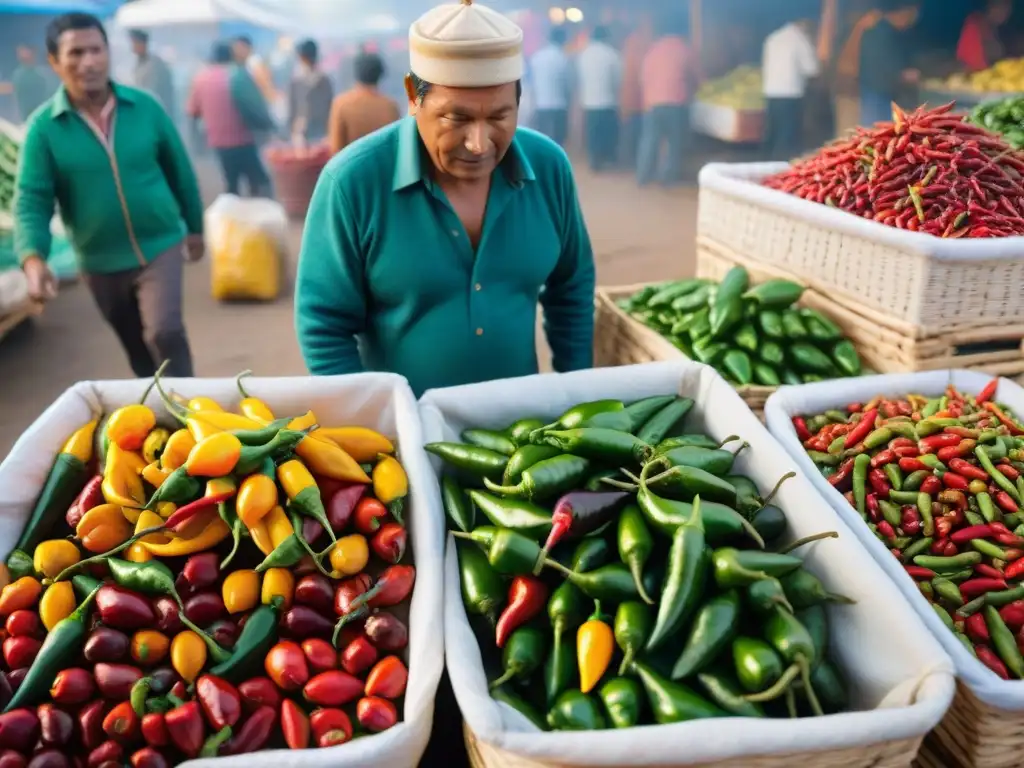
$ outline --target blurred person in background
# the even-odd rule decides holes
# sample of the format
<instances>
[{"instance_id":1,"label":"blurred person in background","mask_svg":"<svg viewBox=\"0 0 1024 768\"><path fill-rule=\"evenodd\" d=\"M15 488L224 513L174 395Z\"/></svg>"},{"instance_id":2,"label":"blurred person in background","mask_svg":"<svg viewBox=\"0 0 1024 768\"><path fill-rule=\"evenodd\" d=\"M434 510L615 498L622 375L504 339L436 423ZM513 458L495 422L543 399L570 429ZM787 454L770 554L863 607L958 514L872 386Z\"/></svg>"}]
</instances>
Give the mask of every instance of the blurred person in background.
<instances>
[{"instance_id":1,"label":"blurred person in background","mask_svg":"<svg viewBox=\"0 0 1024 768\"><path fill-rule=\"evenodd\" d=\"M641 74L641 86L644 115L637 161L637 180L642 187L657 178L665 187L677 184L682 180L684 154L689 142L690 130L689 105L700 79L699 62L686 37L688 24L683 11L664 15L656 28L661 34L645 54ZM664 162L660 161L664 147Z\"/></svg>"},{"instance_id":2,"label":"blurred person in background","mask_svg":"<svg viewBox=\"0 0 1024 768\"><path fill-rule=\"evenodd\" d=\"M812 38L813 20L802 19L788 23L768 36L763 45L762 67L763 91L766 103L766 154L769 159L789 159L799 154L803 146L804 98L810 80L818 76L820 68Z\"/></svg>"},{"instance_id":3,"label":"blurred person in background","mask_svg":"<svg viewBox=\"0 0 1024 768\"><path fill-rule=\"evenodd\" d=\"M28 281L29 295L40 301L56 296L57 283L46 262L51 246L51 223L56 203L86 282L100 311L119 338L136 377L151 377L163 360L169 361L168 376L193 376L191 354L182 318L183 247L190 261L203 256L203 206L194 170L175 127L164 110L149 93L110 81L108 42L100 21L90 14L70 13L56 17L47 27L46 42L50 63L63 85L34 115L21 149L15 193L15 248Z\"/></svg>"},{"instance_id":4,"label":"blurred person in background","mask_svg":"<svg viewBox=\"0 0 1024 768\"><path fill-rule=\"evenodd\" d=\"M23 44L17 46L16 52L18 63L12 74L11 85L20 120L27 121L30 115L53 94L56 84L48 71L36 61L36 48Z\"/></svg>"},{"instance_id":5,"label":"blurred person in background","mask_svg":"<svg viewBox=\"0 0 1024 768\"><path fill-rule=\"evenodd\" d=\"M619 111L621 122L622 148L621 156L631 167L635 167L642 126L643 107L641 85L641 74L643 59L653 41L652 20L650 14L642 14L637 23L624 42L622 54L622 75L619 99Z\"/></svg>"},{"instance_id":6,"label":"blurred person in background","mask_svg":"<svg viewBox=\"0 0 1024 768\"><path fill-rule=\"evenodd\" d=\"M413 23L409 33L411 71L406 80L410 116L347 147L329 162L317 184L306 220L295 291L296 331L307 367L314 376L372 370L404 374L417 396L427 389L537 373L536 319L539 299L556 372L592 366L595 276L592 249L579 206L571 165L564 151L539 132L516 128L523 73L522 30L509 19L479 4L438 6Z\"/></svg>"},{"instance_id":7,"label":"blurred person in background","mask_svg":"<svg viewBox=\"0 0 1024 768\"><path fill-rule=\"evenodd\" d=\"M215 151L221 166L227 191L231 194L240 194L242 179L246 181L250 197L270 196L270 181L259 155L255 137L257 132L270 130L273 125L260 91L245 69L233 63L231 48L226 42L214 43L210 61L195 77L186 110L191 119L204 124L207 145Z\"/></svg>"},{"instance_id":8,"label":"blurred person in background","mask_svg":"<svg viewBox=\"0 0 1024 768\"><path fill-rule=\"evenodd\" d=\"M606 26L598 25L593 30L588 43L578 54L576 64L579 99L584 115L584 132L586 149L591 170L598 172L616 165L619 139L619 127L618 104L622 73L622 66L620 54L610 43L610 33Z\"/></svg>"},{"instance_id":9,"label":"blurred person in background","mask_svg":"<svg viewBox=\"0 0 1024 768\"><path fill-rule=\"evenodd\" d=\"M129 35L133 52L136 57L136 61L133 74L133 83L136 87L146 91L153 95L171 118L175 119L175 105L173 80L170 68L161 58L153 54L149 48L149 34L142 30L130 30Z\"/></svg>"},{"instance_id":10,"label":"blurred person in background","mask_svg":"<svg viewBox=\"0 0 1024 768\"><path fill-rule=\"evenodd\" d=\"M964 23L959 40L956 53L958 61L969 71L980 71L990 67L1006 55L1004 43L1000 35L1000 29L1010 19L1013 9L1012 0L988 0L984 10L971 14Z\"/></svg>"},{"instance_id":11,"label":"blurred person in background","mask_svg":"<svg viewBox=\"0 0 1024 768\"><path fill-rule=\"evenodd\" d=\"M288 123L293 141L297 145L319 142L328 135L328 121L334 95L333 85L328 77L318 66L319 53L317 43L309 38L299 43L296 49L298 61L298 70L292 78L289 88L289 112Z\"/></svg>"},{"instance_id":12,"label":"blurred person in background","mask_svg":"<svg viewBox=\"0 0 1024 768\"><path fill-rule=\"evenodd\" d=\"M567 139L571 73L569 59L565 51L566 35L564 27L556 26L550 31L548 43L530 57L530 76L534 113L534 127L564 147Z\"/></svg>"},{"instance_id":13,"label":"blurred person in background","mask_svg":"<svg viewBox=\"0 0 1024 768\"><path fill-rule=\"evenodd\" d=\"M254 52L253 44L251 38L246 35L239 35L232 43L232 54L236 63L245 68L259 89L268 105L272 105L280 98L274 85L273 75L269 67L262 57Z\"/></svg>"},{"instance_id":14,"label":"blurred person in background","mask_svg":"<svg viewBox=\"0 0 1024 768\"><path fill-rule=\"evenodd\" d=\"M919 16L919 4L913 0L891 0L884 8L884 15L861 36L859 56L860 125L870 126L877 122L890 120L892 116L891 104L902 100L908 86L918 83L920 72L911 67L913 47L908 31L916 24Z\"/></svg>"},{"instance_id":15,"label":"blurred person in background","mask_svg":"<svg viewBox=\"0 0 1024 768\"><path fill-rule=\"evenodd\" d=\"M400 115L398 104L378 91L378 85L384 74L385 68L380 56L376 53L362 52L355 57L353 68L356 83L353 88L335 98L330 106L328 125L328 140L332 155L359 139L399 119Z\"/></svg>"}]
</instances>

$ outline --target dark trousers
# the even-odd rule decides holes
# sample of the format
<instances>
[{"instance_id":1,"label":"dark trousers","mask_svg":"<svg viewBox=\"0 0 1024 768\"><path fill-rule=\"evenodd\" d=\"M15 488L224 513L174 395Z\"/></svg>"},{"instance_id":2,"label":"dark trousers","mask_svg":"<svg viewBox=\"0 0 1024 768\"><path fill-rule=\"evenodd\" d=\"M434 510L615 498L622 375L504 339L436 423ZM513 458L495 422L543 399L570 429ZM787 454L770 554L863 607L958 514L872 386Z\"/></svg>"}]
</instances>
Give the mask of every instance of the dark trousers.
<instances>
[{"instance_id":1,"label":"dark trousers","mask_svg":"<svg viewBox=\"0 0 1024 768\"><path fill-rule=\"evenodd\" d=\"M656 179L665 185L678 184L682 179L682 170L684 153L689 144L689 138L691 133L689 107L684 105L655 106L644 114L637 163L637 180L641 187ZM664 146L665 153L662 162L662 150Z\"/></svg>"},{"instance_id":2,"label":"dark trousers","mask_svg":"<svg viewBox=\"0 0 1024 768\"><path fill-rule=\"evenodd\" d=\"M217 149L217 154L220 161L228 194L240 195L241 181L245 177L249 197L264 197L270 195L270 180L260 158L255 144Z\"/></svg>"},{"instance_id":3,"label":"dark trousers","mask_svg":"<svg viewBox=\"0 0 1024 768\"><path fill-rule=\"evenodd\" d=\"M535 114L536 129L553 140L561 146L565 146L568 130L568 109L538 109Z\"/></svg>"},{"instance_id":4,"label":"dark trousers","mask_svg":"<svg viewBox=\"0 0 1024 768\"><path fill-rule=\"evenodd\" d=\"M183 246L179 245L159 255L145 267L107 274L85 274L85 280L103 317L115 332L128 356L130 365L136 377L151 378L161 363L168 359L167 375L174 377L191 377L193 373L191 353L182 317Z\"/></svg>"},{"instance_id":5,"label":"dark trousers","mask_svg":"<svg viewBox=\"0 0 1024 768\"><path fill-rule=\"evenodd\" d=\"M615 165L618 151L619 133L618 114L615 108L591 109L585 110L584 117L585 141L590 168L594 171L600 171Z\"/></svg>"},{"instance_id":6,"label":"dark trousers","mask_svg":"<svg viewBox=\"0 0 1024 768\"><path fill-rule=\"evenodd\" d=\"M804 100L801 96L794 98L766 98L766 109L765 151L770 160L789 160L799 155L803 148L803 132Z\"/></svg>"},{"instance_id":7,"label":"dark trousers","mask_svg":"<svg viewBox=\"0 0 1024 768\"><path fill-rule=\"evenodd\" d=\"M637 160L643 121L643 115L638 113L623 117L621 121L620 158L631 167L635 167Z\"/></svg>"}]
</instances>

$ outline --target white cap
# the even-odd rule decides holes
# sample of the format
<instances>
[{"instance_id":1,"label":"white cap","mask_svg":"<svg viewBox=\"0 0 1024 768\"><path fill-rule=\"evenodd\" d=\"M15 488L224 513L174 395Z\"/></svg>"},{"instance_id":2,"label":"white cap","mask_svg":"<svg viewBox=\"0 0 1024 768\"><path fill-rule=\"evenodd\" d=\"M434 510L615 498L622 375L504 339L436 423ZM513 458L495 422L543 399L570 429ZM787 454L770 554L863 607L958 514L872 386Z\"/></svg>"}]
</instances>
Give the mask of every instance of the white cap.
<instances>
[{"instance_id":1,"label":"white cap","mask_svg":"<svg viewBox=\"0 0 1024 768\"><path fill-rule=\"evenodd\" d=\"M522 47L523 33L521 28L505 16L472 0L461 0L461 3L449 3L433 8L411 25L409 34L410 70L423 80L433 84L451 87L486 87L515 82L522 78L524 70Z\"/></svg>"}]
</instances>

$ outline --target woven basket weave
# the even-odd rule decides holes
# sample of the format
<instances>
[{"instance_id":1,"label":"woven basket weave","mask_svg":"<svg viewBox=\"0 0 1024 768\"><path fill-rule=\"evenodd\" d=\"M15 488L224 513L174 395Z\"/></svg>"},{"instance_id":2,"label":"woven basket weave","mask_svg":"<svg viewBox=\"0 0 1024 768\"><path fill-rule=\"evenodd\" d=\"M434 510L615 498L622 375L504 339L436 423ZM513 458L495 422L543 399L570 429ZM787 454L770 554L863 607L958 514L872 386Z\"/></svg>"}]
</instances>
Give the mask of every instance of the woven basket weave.
<instances>
[{"instance_id":1,"label":"woven basket weave","mask_svg":"<svg viewBox=\"0 0 1024 768\"><path fill-rule=\"evenodd\" d=\"M837 302L816 290L807 289L801 300L801 304L821 311L837 323L857 348L867 366L879 372L911 372L928 370L969 369L1005 376L1024 374L1024 321L1012 322L1009 317L1000 324L981 327L962 327L927 337L915 332L908 334L887 325L891 318L868 307ZM801 281L800 277L775 266L749 259L707 238L700 237L697 242L697 276L720 280L733 265L741 265L749 271L753 283L775 278Z\"/></svg>"},{"instance_id":2,"label":"woven basket weave","mask_svg":"<svg viewBox=\"0 0 1024 768\"><path fill-rule=\"evenodd\" d=\"M695 764L679 763L678 767L695 768L793 768L796 764L803 768L908 768L912 764L921 742L921 737L857 747L816 752L804 752L746 757ZM570 768L569 764L536 761L498 748L477 739L468 726L464 726L464 740L471 765L475 768ZM642 752L642 745L638 744L638 750ZM643 764L637 761L634 766ZM626 765L618 768L631 768Z\"/></svg>"},{"instance_id":3,"label":"woven basket weave","mask_svg":"<svg viewBox=\"0 0 1024 768\"><path fill-rule=\"evenodd\" d=\"M1018 258L998 259L974 255L1001 246L995 241L957 242L965 254L959 258L935 258L928 250L951 247L951 241L921 236L909 240L918 245L897 245L898 235L915 235L861 220L847 213L786 196L784 203L772 208L759 199L776 193L743 176L742 168L731 172L735 195L720 188L706 186L708 177L728 173L719 167L702 171L698 215L698 236L753 261L783 270L811 288L830 296L833 301L863 314L866 308L878 313L888 325L908 335L930 336L965 325L994 326L1024 312L1024 296L1018 288L1024 283L1024 245ZM1013 247L1008 241L1024 242L1024 238L1006 238L1003 247Z\"/></svg>"},{"instance_id":4,"label":"woven basket weave","mask_svg":"<svg viewBox=\"0 0 1024 768\"><path fill-rule=\"evenodd\" d=\"M684 353L658 333L632 318L617 305L616 301L629 296L647 285L643 283L631 285L597 288L596 295L594 367L610 367L687 358ZM756 415L763 420L764 405L776 388L763 386L751 385L736 388L738 393Z\"/></svg>"}]
</instances>

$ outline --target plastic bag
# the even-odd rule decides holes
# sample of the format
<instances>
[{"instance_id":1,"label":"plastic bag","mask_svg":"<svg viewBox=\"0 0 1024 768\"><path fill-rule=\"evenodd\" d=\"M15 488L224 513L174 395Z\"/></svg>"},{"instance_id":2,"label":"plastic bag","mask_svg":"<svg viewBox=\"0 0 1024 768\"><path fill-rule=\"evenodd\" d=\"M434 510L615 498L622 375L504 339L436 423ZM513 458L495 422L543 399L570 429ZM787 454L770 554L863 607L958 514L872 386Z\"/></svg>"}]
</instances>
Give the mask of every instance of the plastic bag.
<instances>
[{"instance_id":1,"label":"plastic bag","mask_svg":"<svg viewBox=\"0 0 1024 768\"><path fill-rule=\"evenodd\" d=\"M281 285L281 257L284 251L287 232L287 218L280 205L269 199L244 199L231 195L220 195L206 211L206 230L211 256L211 295L218 300L252 300L271 301L277 298Z\"/></svg>"}]
</instances>

